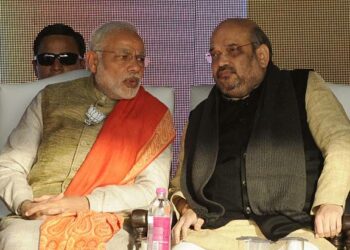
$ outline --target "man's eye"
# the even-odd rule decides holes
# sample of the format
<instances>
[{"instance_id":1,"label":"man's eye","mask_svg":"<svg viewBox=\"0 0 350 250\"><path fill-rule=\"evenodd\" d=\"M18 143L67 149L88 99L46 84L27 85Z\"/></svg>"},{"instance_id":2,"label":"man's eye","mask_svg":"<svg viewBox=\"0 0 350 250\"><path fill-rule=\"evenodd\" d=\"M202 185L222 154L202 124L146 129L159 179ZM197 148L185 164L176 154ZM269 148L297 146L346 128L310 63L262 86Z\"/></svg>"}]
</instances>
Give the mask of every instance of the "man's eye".
<instances>
[{"instance_id":1,"label":"man's eye","mask_svg":"<svg viewBox=\"0 0 350 250\"><path fill-rule=\"evenodd\" d=\"M124 61L128 61L130 59L130 55L120 55L120 59Z\"/></svg>"},{"instance_id":2,"label":"man's eye","mask_svg":"<svg viewBox=\"0 0 350 250\"><path fill-rule=\"evenodd\" d=\"M213 59L214 59L219 57L219 53L212 53L210 54Z\"/></svg>"},{"instance_id":3,"label":"man's eye","mask_svg":"<svg viewBox=\"0 0 350 250\"><path fill-rule=\"evenodd\" d=\"M144 62L145 61L145 57L144 56L141 56L137 57L137 60L140 62Z\"/></svg>"},{"instance_id":4,"label":"man's eye","mask_svg":"<svg viewBox=\"0 0 350 250\"><path fill-rule=\"evenodd\" d=\"M230 55L237 55L235 54L239 53L239 48L235 47L230 47L232 48L228 48L228 51Z\"/></svg>"}]
</instances>

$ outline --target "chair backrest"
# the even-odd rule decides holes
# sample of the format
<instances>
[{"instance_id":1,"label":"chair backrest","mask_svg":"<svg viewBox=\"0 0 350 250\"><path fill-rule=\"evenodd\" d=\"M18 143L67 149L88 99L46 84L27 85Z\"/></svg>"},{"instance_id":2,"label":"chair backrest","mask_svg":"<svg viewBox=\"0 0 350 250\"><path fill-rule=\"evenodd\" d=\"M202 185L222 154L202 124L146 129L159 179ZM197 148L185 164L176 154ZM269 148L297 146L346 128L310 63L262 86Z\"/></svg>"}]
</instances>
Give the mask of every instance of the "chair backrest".
<instances>
[{"instance_id":1,"label":"chair backrest","mask_svg":"<svg viewBox=\"0 0 350 250\"><path fill-rule=\"evenodd\" d=\"M327 83L327 84L342 105L348 116L350 119L350 85L341 84ZM191 97L190 106L191 104L190 110L194 109L198 104L208 97L209 93L213 86L214 85L199 85L195 86L191 86Z\"/></svg>"},{"instance_id":2,"label":"chair backrest","mask_svg":"<svg viewBox=\"0 0 350 250\"><path fill-rule=\"evenodd\" d=\"M37 93L47 85L72 80L91 75L87 70L76 70L67 73L44 79L22 84L0 84L0 150L6 142L9 135L18 123L26 108ZM161 87L145 86L146 90L156 97L166 105L167 105L172 113L174 109L174 95L172 87Z\"/></svg>"},{"instance_id":3,"label":"chair backrest","mask_svg":"<svg viewBox=\"0 0 350 250\"><path fill-rule=\"evenodd\" d=\"M214 85L199 85L195 86L191 86L190 97L190 110L192 110L201 102L208 97L210 90L212 89Z\"/></svg>"},{"instance_id":4,"label":"chair backrest","mask_svg":"<svg viewBox=\"0 0 350 250\"><path fill-rule=\"evenodd\" d=\"M334 94L342 105L349 118L350 118L350 85L346 84L340 84L328 83L328 85Z\"/></svg>"},{"instance_id":5,"label":"chair backrest","mask_svg":"<svg viewBox=\"0 0 350 250\"><path fill-rule=\"evenodd\" d=\"M89 71L83 70L75 70L59 75L40 80L30 82L21 84L0 84L0 150L7 140L8 136L18 123L24 112L26 108L38 92L48 85L60 82L68 81L90 75Z\"/></svg>"}]
</instances>

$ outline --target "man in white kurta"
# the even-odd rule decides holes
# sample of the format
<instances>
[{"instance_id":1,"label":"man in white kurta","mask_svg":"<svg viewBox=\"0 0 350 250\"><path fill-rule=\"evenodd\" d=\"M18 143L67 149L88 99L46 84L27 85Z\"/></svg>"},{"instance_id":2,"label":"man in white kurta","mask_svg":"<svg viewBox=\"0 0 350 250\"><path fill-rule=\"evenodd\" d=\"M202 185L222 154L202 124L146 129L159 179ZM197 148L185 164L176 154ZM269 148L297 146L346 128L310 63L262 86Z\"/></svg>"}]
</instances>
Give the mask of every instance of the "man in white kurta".
<instances>
[{"instance_id":1,"label":"man in white kurta","mask_svg":"<svg viewBox=\"0 0 350 250\"><path fill-rule=\"evenodd\" d=\"M11 134L0 156L0 194L10 209L13 215L1 219L0 226L0 249L38 249L39 241L39 228L43 220L47 217L69 211L84 211L88 209L97 212L129 212L133 209L147 206L154 199L156 187L168 187L171 156L170 145L134 179L133 183L126 185L111 185L95 188L90 194L80 197L66 197L62 195L77 172L92 147L99 132L104 122L89 125L85 123L85 113L91 104L107 116L120 99L131 99L137 94L144 71L144 47L143 42L132 25L121 22L112 22L100 27L93 35L90 47L91 51L87 55L87 60L92 76L65 83L50 86L37 95L26 111L17 127ZM108 249L127 249L131 242L127 225L121 230L106 244ZM57 105L61 106L60 113L53 115L56 120L53 124L46 124L43 118L47 116L47 110L57 110L51 104L47 106L47 99L50 95L55 96ZM64 136L47 136L57 127L63 127ZM64 129L67 123L73 124L70 129ZM103 49L113 53L103 53ZM113 55L121 51L125 54ZM51 170L45 172L45 167ZM69 96L65 95L68 90Z\"/></svg>"}]
</instances>

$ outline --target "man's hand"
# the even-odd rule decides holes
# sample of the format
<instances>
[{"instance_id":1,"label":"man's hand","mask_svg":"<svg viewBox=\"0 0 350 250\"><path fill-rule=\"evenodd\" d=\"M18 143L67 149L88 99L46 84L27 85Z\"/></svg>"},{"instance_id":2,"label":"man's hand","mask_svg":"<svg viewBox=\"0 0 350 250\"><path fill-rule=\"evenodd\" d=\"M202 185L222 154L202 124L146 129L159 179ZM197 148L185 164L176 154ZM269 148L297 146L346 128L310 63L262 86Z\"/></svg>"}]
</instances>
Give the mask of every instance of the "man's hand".
<instances>
[{"instance_id":1,"label":"man's hand","mask_svg":"<svg viewBox=\"0 0 350 250\"><path fill-rule=\"evenodd\" d=\"M62 194L55 196L44 196L34 199L33 202L28 203L27 201L23 202L21 207L22 215L23 216L30 219L44 219L48 216L52 216L60 214L66 212L70 212L85 211L89 209L89 205L88 201L86 197L66 197Z\"/></svg>"},{"instance_id":2,"label":"man's hand","mask_svg":"<svg viewBox=\"0 0 350 250\"><path fill-rule=\"evenodd\" d=\"M20 213L23 218L30 219L46 219L46 215L40 214L41 213L35 214L33 214L29 216L26 215L29 210L43 203L56 200L62 199L64 196L62 193L58 195L45 195L34 199L33 201L27 200L22 203L20 207Z\"/></svg>"},{"instance_id":3,"label":"man's hand","mask_svg":"<svg viewBox=\"0 0 350 250\"><path fill-rule=\"evenodd\" d=\"M188 230L192 225L196 231L200 230L203 224L204 224L204 220L202 218L198 218L197 214L190 208L187 208L182 214L182 215L179 220L174 227L172 231L173 231L174 243L176 244L180 243L181 238L182 239L186 239Z\"/></svg>"},{"instance_id":4,"label":"man's hand","mask_svg":"<svg viewBox=\"0 0 350 250\"><path fill-rule=\"evenodd\" d=\"M343 210L342 206L330 204L324 204L319 206L316 212L315 219L315 229L316 237L332 237L336 236L341 232L342 224L342 220Z\"/></svg>"}]
</instances>

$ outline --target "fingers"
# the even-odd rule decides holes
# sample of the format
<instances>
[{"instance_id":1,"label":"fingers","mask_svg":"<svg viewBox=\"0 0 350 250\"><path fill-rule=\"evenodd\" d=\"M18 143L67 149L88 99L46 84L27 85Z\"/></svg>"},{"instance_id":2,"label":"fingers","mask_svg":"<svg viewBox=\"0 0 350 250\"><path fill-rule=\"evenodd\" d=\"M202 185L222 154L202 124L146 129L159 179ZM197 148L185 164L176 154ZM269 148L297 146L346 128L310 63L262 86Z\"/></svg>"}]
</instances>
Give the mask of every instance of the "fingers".
<instances>
[{"instance_id":1,"label":"fingers","mask_svg":"<svg viewBox=\"0 0 350 250\"><path fill-rule=\"evenodd\" d=\"M338 235L341 231L341 216L333 216L331 217L321 217L317 219L315 224L316 228L315 230L316 232L316 236L319 237L333 237Z\"/></svg>"},{"instance_id":2,"label":"fingers","mask_svg":"<svg viewBox=\"0 0 350 250\"><path fill-rule=\"evenodd\" d=\"M204 224L204 220L200 218L199 218L195 224L194 226L194 230L197 231L201 230L201 228L203 225Z\"/></svg>"},{"instance_id":3,"label":"fingers","mask_svg":"<svg viewBox=\"0 0 350 250\"><path fill-rule=\"evenodd\" d=\"M27 211L26 211L25 215L28 217L35 215L39 216L46 215L56 215L65 212L65 209L62 207L56 205L58 204L50 203L42 203L31 208Z\"/></svg>"},{"instance_id":4,"label":"fingers","mask_svg":"<svg viewBox=\"0 0 350 250\"><path fill-rule=\"evenodd\" d=\"M183 224L181 228L181 240L186 239L187 237L188 231L191 225L195 223L193 220L187 219Z\"/></svg>"},{"instance_id":5,"label":"fingers","mask_svg":"<svg viewBox=\"0 0 350 250\"><path fill-rule=\"evenodd\" d=\"M34 198L33 201L36 202L40 202L52 200L53 201L61 199L65 196L63 195L65 194L61 193L57 195L44 195L40 197Z\"/></svg>"},{"instance_id":6,"label":"fingers","mask_svg":"<svg viewBox=\"0 0 350 250\"><path fill-rule=\"evenodd\" d=\"M176 244L180 243L181 240L186 238L187 236L188 229L189 229L191 225L190 221L186 218L182 216L175 226L173 230L173 232L175 243Z\"/></svg>"},{"instance_id":7,"label":"fingers","mask_svg":"<svg viewBox=\"0 0 350 250\"><path fill-rule=\"evenodd\" d=\"M342 227L342 216L338 216L336 222L336 235L339 235L341 233Z\"/></svg>"},{"instance_id":8,"label":"fingers","mask_svg":"<svg viewBox=\"0 0 350 250\"><path fill-rule=\"evenodd\" d=\"M45 208L46 210L46 207L42 205L39 205L35 206L29 209L25 212L25 216L30 217L35 215L39 216L43 214L42 212Z\"/></svg>"},{"instance_id":9,"label":"fingers","mask_svg":"<svg viewBox=\"0 0 350 250\"><path fill-rule=\"evenodd\" d=\"M173 229L173 233L174 243L176 244L180 243L180 241L187 238L188 232L190 227L193 226L195 227L195 230L200 230L204 222L204 220L197 217L196 213L191 209L188 209L183 215L176 224Z\"/></svg>"},{"instance_id":10,"label":"fingers","mask_svg":"<svg viewBox=\"0 0 350 250\"><path fill-rule=\"evenodd\" d=\"M174 244L178 244L180 243L180 239L181 231L184 220L183 221L181 217L180 220L177 222L172 231L173 231L173 234Z\"/></svg>"},{"instance_id":11,"label":"fingers","mask_svg":"<svg viewBox=\"0 0 350 250\"><path fill-rule=\"evenodd\" d=\"M35 214L29 217L27 217L27 219L34 220L45 220L49 217L48 216L39 214Z\"/></svg>"},{"instance_id":12,"label":"fingers","mask_svg":"<svg viewBox=\"0 0 350 250\"><path fill-rule=\"evenodd\" d=\"M320 216L316 216L315 221L315 229L316 237L319 238L325 237L325 234L324 229L329 228L328 221L324 221L324 220L325 219Z\"/></svg>"},{"instance_id":13,"label":"fingers","mask_svg":"<svg viewBox=\"0 0 350 250\"><path fill-rule=\"evenodd\" d=\"M62 193L58 194L57 196L53 196L50 200L51 201L56 201L61 199L64 198L64 194Z\"/></svg>"},{"instance_id":14,"label":"fingers","mask_svg":"<svg viewBox=\"0 0 350 250\"><path fill-rule=\"evenodd\" d=\"M40 217L44 215L50 215L50 216L59 214L65 212L65 209L63 209L62 205L58 205L57 201L64 199L64 195L65 194L61 193L57 195L44 195L40 197L34 199L34 204L33 202L31 208L26 210L25 215L27 217L34 217L32 216Z\"/></svg>"},{"instance_id":15,"label":"fingers","mask_svg":"<svg viewBox=\"0 0 350 250\"><path fill-rule=\"evenodd\" d=\"M33 199L34 202L41 202L46 201L53 197L53 195L44 195L40 197L38 197Z\"/></svg>"},{"instance_id":16,"label":"fingers","mask_svg":"<svg viewBox=\"0 0 350 250\"><path fill-rule=\"evenodd\" d=\"M342 224L341 217L342 219L343 210L341 206L333 205L322 205L318 210L315 217L315 229L316 237L335 237L341 232Z\"/></svg>"},{"instance_id":17,"label":"fingers","mask_svg":"<svg viewBox=\"0 0 350 250\"><path fill-rule=\"evenodd\" d=\"M44 196L38 197L33 199L34 202L41 202L46 200L50 198L52 196L46 195L42 195Z\"/></svg>"},{"instance_id":18,"label":"fingers","mask_svg":"<svg viewBox=\"0 0 350 250\"><path fill-rule=\"evenodd\" d=\"M320 219L316 216L315 219L315 223L314 227L315 227L314 229L316 238L324 237L323 236L323 229L322 220Z\"/></svg>"}]
</instances>

